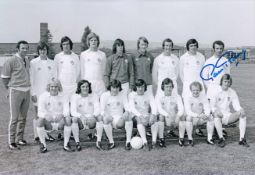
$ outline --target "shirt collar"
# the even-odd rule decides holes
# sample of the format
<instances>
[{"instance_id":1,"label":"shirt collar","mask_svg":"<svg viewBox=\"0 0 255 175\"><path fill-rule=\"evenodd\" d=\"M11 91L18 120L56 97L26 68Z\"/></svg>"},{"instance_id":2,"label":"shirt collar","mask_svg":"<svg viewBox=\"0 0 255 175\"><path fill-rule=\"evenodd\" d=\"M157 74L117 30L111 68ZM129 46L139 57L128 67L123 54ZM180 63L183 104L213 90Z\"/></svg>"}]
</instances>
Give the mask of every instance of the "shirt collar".
<instances>
[{"instance_id":1,"label":"shirt collar","mask_svg":"<svg viewBox=\"0 0 255 175\"><path fill-rule=\"evenodd\" d=\"M146 53L141 53L138 49L137 54L138 52L138 57L143 57L141 56L148 57L149 56L147 51L144 52Z\"/></svg>"}]
</instances>

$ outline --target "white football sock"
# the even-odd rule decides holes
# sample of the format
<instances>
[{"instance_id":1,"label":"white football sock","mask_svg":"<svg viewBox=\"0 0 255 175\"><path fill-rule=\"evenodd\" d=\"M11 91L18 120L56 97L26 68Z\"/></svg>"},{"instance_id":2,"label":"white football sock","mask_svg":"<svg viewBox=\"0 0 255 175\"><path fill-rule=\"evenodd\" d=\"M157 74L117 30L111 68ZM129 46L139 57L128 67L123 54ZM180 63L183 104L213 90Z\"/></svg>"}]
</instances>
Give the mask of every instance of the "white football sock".
<instances>
[{"instance_id":1,"label":"white football sock","mask_svg":"<svg viewBox=\"0 0 255 175\"><path fill-rule=\"evenodd\" d=\"M137 124L137 128L140 135L143 141L143 144L147 143L146 135L145 128L142 124Z\"/></svg>"},{"instance_id":2,"label":"white football sock","mask_svg":"<svg viewBox=\"0 0 255 175\"><path fill-rule=\"evenodd\" d=\"M165 125L164 127L164 122L160 121L156 123L158 123L158 131L159 139L163 139L164 137L164 129Z\"/></svg>"},{"instance_id":3,"label":"white football sock","mask_svg":"<svg viewBox=\"0 0 255 175\"><path fill-rule=\"evenodd\" d=\"M133 125L133 121L125 121L125 125L126 135L126 141L127 143L131 141L132 133Z\"/></svg>"},{"instance_id":4,"label":"white football sock","mask_svg":"<svg viewBox=\"0 0 255 175\"><path fill-rule=\"evenodd\" d=\"M66 147L69 141L71 134L71 126L64 126L64 147Z\"/></svg>"},{"instance_id":5,"label":"white football sock","mask_svg":"<svg viewBox=\"0 0 255 175\"><path fill-rule=\"evenodd\" d=\"M97 136L97 142L101 142L101 140L103 132L103 123L101 120L100 122L96 122L96 126Z\"/></svg>"},{"instance_id":6,"label":"white football sock","mask_svg":"<svg viewBox=\"0 0 255 175\"><path fill-rule=\"evenodd\" d=\"M37 127L37 131L38 135L39 138L41 143L46 147L45 135L46 131L45 133L45 128L43 127Z\"/></svg>"},{"instance_id":7,"label":"white football sock","mask_svg":"<svg viewBox=\"0 0 255 175\"><path fill-rule=\"evenodd\" d=\"M156 122L152 125L151 126L152 140L152 142L156 142L158 129L158 122Z\"/></svg>"},{"instance_id":8,"label":"white football sock","mask_svg":"<svg viewBox=\"0 0 255 175\"><path fill-rule=\"evenodd\" d=\"M212 140L212 137L214 129L214 121L207 121L207 137L208 141Z\"/></svg>"},{"instance_id":9,"label":"white football sock","mask_svg":"<svg viewBox=\"0 0 255 175\"><path fill-rule=\"evenodd\" d=\"M222 127L222 123L220 118L214 118L214 121L215 127L217 131L219 138L223 138L223 132Z\"/></svg>"},{"instance_id":10,"label":"white football sock","mask_svg":"<svg viewBox=\"0 0 255 175\"><path fill-rule=\"evenodd\" d=\"M179 138L182 138L183 140L184 136L186 127L186 122L184 121L179 121Z\"/></svg>"},{"instance_id":11,"label":"white football sock","mask_svg":"<svg viewBox=\"0 0 255 175\"><path fill-rule=\"evenodd\" d=\"M246 117L242 118L239 119L239 123L240 137L240 142L242 138L244 138L246 130L246 125L247 121L246 123Z\"/></svg>"},{"instance_id":12,"label":"white football sock","mask_svg":"<svg viewBox=\"0 0 255 175\"><path fill-rule=\"evenodd\" d=\"M188 121L186 121L186 128L188 136L189 141L190 140L193 140L192 134L193 130L193 123Z\"/></svg>"},{"instance_id":13,"label":"white football sock","mask_svg":"<svg viewBox=\"0 0 255 175\"><path fill-rule=\"evenodd\" d=\"M37 131L37 125L38 127L37 120L35 119L33 119L33 124L34 138L35 138L39 137Z\"/></svg>"},{"instance_id":14,"label":"white football sock","mask_svg":"<svg viewBox=\"0 0 255 175\"><path fill-rule=\"evenodd\" d=\"M108 137L110 143L114 143L113 139L112 126L111 124L104 124L103 126L107 137Z\"/></svg>"},{"instance_id":15,"label":"white football sock","mask_svg":"<svg viewBox=\"0 0 255 175\"><path fill-rule=\"evenodd\" d=\"M78 123L72 123L71 127L75 142L78 143L76 142L80 142L79 139L79 130Z\"/></svg>"}]
</instances>

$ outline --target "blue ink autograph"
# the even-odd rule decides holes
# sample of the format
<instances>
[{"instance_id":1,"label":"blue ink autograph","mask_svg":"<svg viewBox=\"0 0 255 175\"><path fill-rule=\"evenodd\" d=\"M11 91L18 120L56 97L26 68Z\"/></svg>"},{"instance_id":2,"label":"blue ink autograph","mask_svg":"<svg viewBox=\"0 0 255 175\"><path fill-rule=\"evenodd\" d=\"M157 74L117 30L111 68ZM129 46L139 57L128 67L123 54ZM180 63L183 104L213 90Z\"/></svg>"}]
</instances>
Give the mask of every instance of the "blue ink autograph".
<instances>
[{"instance_id":1,"label":"blue ink autograph","mask_svg":"<svg viewBox=\"0 0 255 175\"><path fill-rule=\"evenodd\" d=\"M242 52L240 52L228 51L221 55L218 59L215 64L208 64L206 65L201 69L200 76L203 79L201 80L207 81L211 80L213 81L219 74L223 72L223 67L225 64L227 67L229 62L230 64L236 61L237 59L236 66L238 66L239 62L238 58L242 56L240 55L243 55L242 60L245 60L246 58L246 50L244 49L242 49ZM213 68L209 76L203 74L207 67L208 68L211 67ZM228 57L229 58L228 61L223 62L222 64L218 65L220 61L224 56ZM217 69L221 68L220 70L216 72L216 67Z\"/></svg>"}]
</instances>

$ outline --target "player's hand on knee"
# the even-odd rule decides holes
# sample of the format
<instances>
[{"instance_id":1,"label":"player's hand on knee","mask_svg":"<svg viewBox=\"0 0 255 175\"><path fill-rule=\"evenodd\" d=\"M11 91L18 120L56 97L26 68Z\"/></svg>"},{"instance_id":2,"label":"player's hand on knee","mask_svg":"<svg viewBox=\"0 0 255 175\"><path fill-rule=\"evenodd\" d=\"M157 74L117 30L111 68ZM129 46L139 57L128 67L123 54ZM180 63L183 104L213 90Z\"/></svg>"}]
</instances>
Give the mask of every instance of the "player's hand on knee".
<instances>
[{"instance_id":1,"label":"player's hand on knee","mask_svg":"<svg viewBox=\"0 0 255 175\"><path fill-rule=\"evenodd\" d=\"M104 115L103 120L105 124L109 124L110 123L114 120L113 119L112 117L108 115Z\"/></svg>"},{"instance_id":2,"label":"player's hand on knee","mask_svg":"<svg viewBox=\"0 0 255 175\"><path fill-rule=\"evenodd\" d=\"M199 118L203 119L204 120L208 120L208 116L203 113L202 112L199 116Z\"/></svg>"},{"instance_id":3,"label":"player's hand on knee","mask_svg":"<svg viewBox=\"0 0 255 175\"><path fill-rule=\"evenodd\" d=\"M37 96L33 95L35 96L31 96L31 98L32 102L36 103L37 101Z\"/></svg>"},{"instance_id":4,"label":"player's hand on knee","mask_svg":"<svg viewBox=\"0 0 255 175\"><path fill-rule=\"evenodd\" d=\"M151 115L150 117L149 124L152 125L156 122L157 122L157 116L155 115Z\"/></svg>"},{"instance_id":5,"label":"player's hand on knee","mask_svg":"<svg viewBox=\"0 0 255 175\"><path fill-rule=\"evenodd\" d=\"M103 116L99 114L100 115L95 116L95 117L97 121L98 122L103 121Z\"/></svg>"},{"instance_id":6,"label":"player's hand on knee","mask_svg":"<svg viewBox=\"0 0 255 175\"><path fill-rule=\"evenodd\" d=\"M180 116L176 116L175 119L175 124L177 124L177 126L180 120Z\"/></svg>"},{"instance_id":7,"label":"player's hand on knee","mask_svg":"<svg viewBox=\"0 0 255 175\"><path fill-rule=\"evenodd\" d=\"M223 118L223 115L221 111L217 110L214 112L215 117L222 118Z\"/></svg>"},{"instance_id":8,"label":"player's hand on knee","mask_svg":"<svg viewBox=\"0 0 255 175\"><path fill-rule=\"evenodd\" d=\"M55 122L58 122L62 120L64 116L62 115L64 114L57 114L55 120Z\"/></svg>"},{"instance_id":9,"label":"player's hand on knee","mask_svg":"<svg viewBox=\"0 0 255 175\"><path fill-rule=\"evenodd\" d=\"M147 116L141 116L139 117L141 122L144 126L148 126L149 122L147 118Z\"/></svg>"},{"instance_id":10,"label":"player's hand on knee","mask_svg":"<svg viewBox=\"0 0 255 175\"><path fill-rule=\"evenodd\" d=\"M123 114L123 116L124 120L128 121L129 119L129 112L125 111Z\"/></svg>"}]
</instances>

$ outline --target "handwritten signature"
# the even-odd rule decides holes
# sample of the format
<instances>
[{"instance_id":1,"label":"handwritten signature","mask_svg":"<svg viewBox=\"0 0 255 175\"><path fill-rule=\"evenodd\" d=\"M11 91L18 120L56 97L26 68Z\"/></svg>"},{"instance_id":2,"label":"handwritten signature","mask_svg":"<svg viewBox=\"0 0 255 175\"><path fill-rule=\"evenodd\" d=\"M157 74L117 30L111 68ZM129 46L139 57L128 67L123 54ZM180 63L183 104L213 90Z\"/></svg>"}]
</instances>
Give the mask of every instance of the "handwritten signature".
<instances>
[{"instance_id":1,"label":"handwritten signature","mask_svg":"<svg viewBox=\"0 0 255 175\"><path fill-rule=\"evenodd\" d=\"M245 60L246 58L246 50L244 49L242 49L242 51L238 53L239 52L229 51L228 51L222 54L218 59L215 64L208 64L206 65L201 69L200 76L203 79L201 80L207 81L211 80L213 81L218 75L222 73L224 69L223 66L225 65L227 68L228 64L231 64L236 61L236 66L238 66L239 62L238 58L242 58L242 60ZM212 70L209 75L205 75L205 70L211 67L212 67ZM228 57L229 59L226 61L220 64L221 59L225 57L224 56ZM220 70L218 70L216 72L216 68Z\"/></svg>"}]
</instances>

